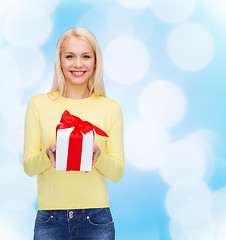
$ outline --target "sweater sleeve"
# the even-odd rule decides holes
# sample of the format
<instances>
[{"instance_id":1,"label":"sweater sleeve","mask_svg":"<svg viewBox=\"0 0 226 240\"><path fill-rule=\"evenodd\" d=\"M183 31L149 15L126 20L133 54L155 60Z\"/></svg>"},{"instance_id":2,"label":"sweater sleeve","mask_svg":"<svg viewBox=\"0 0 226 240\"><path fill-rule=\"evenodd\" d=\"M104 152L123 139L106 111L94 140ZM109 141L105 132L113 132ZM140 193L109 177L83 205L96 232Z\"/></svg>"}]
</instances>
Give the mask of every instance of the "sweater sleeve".
<instances>
[{"instance_id":1,"label":"sweater sleeve","mask_svg":"<svg viewBox=\"0 0 226 240\"><path fill-rule=\"evenodd\" d=\"M28 104L27 110L25 118L25 124L24 145L24 154L23 165L25 173L29 176L33 176L39 174L43 172L47 169L51 167L51 162L46 154L46 150L42 148L42 143L41 145L42 138L41 131L39 114L38 109L33 98L32 98Z\"/></svg>"},{"instance_id":2,"label":"sweater sleeve","mask_svg":"<svg viewBox=\"0 0 226 240\"><path fill-rule=\"evenodd\" d=\"M117 104L112 114L110 126L108 134L110 138L106 138L106 146L105 150L100 150L102 151L95 165L95 169L96 167L104 176L108 177L111 181L115 182L119 181L122 177L124 172L124 155L123 134L123 125L122 114L120 106Z\"/></svg>"}]
</instances>

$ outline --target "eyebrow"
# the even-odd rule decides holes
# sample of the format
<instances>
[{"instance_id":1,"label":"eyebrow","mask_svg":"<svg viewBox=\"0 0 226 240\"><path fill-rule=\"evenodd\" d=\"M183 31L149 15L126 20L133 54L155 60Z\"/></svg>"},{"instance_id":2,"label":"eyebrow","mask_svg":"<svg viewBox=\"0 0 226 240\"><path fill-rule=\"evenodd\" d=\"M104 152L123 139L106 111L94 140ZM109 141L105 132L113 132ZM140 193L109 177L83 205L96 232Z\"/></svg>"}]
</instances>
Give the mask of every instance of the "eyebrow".
<instances>
[{"instance_id":1,"label":"eyebrow","mask_svg":"<svg viewBox=\"0 0 226 240\"><path fill-rule=\"evenodd\" d=\"M94 54L91 52L85 52L82 54Z\"/></svg>"},{"instance_id":2,"label":"eyebrow","mask_svg":"<svg viewBox=\"0 0 226 240\"><path fill-rule=\"evenodd\" d=\"M91 52L86 52L82 53L82 55L87 54L94 54ZM66 52L63 54L75 54L72 52Z\"/></svg>"}]
</instances>

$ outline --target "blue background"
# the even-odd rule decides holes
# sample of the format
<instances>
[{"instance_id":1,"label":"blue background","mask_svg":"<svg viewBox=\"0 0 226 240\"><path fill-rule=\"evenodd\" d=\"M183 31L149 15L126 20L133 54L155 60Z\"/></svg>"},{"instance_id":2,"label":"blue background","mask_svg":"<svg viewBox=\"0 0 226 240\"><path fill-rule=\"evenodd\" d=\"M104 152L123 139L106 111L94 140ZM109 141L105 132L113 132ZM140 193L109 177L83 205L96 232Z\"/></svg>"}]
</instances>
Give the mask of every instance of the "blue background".
<instances>
[{"instance_id":1,"label":"blue background","mask_svg":"<svg viewBox=\"0 0 226 240\"><path fill-rule=\"evenodd\" d=\"M27 103L32 96L49 91L53 79L56 44L61 35L70 28L81 27L89 29L96 37L100 45L104 59L104 78L107 96L118 101L122 108L124 120L125 152L125 161L126 169L123 179L117 183L107 182L112 211L116 226L116 240L169 240L222 240L226 235L226 173L226 156L225 152L226 132L225 122L226 88L226 34L225 30L226 20L225 14L226 6L225 1L153 0L110 1L72 0L29 1L23 0L13 1L3 0L0 4L0 72L1 90L0 111L1 134L0 141L1 157L0 182L1 190L0 209L1 239L8 240L32 239L33 225L37 208L36 177L30 178L25 175L22 168L24 119ZM128 41L129 50L126 48L124 38ZM159 152L165 153L163 157Z\"/></svg>"}]
</instances>

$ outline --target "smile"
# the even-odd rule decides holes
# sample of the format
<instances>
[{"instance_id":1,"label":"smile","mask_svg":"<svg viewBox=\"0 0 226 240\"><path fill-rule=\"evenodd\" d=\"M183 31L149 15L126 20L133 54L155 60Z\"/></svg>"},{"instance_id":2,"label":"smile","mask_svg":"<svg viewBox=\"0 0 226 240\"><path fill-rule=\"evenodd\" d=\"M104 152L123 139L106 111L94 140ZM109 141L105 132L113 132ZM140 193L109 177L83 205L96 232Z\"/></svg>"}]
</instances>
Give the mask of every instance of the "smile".
<instances>
[{"instance_id":1,"label":"smile","mask_svg":"<svg viewBox=\"0 0 226 240\"><path fill-rule=\"evenodd\" d=\"M72 75L77 77L81 77L87 72L85 71L71 71Z\"/></svg>"}]
</instances>

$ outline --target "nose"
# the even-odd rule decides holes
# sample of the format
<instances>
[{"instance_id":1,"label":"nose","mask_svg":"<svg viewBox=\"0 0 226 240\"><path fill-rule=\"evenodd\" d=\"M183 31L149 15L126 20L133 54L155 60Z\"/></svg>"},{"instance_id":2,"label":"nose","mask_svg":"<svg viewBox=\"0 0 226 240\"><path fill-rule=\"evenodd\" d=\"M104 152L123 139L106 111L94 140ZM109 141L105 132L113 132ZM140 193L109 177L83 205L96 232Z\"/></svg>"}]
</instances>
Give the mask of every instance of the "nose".
<instances>
[{"instance_id":1,"label":"nose","mask_svg":"<svg viewBox=\"0 0 226 240\"><path fill-rule=\"evenodd\" d=\"M80 57L76 57L78 58L75 58L74 65L75 67L80 68L83 66L82 59Z\"/></svg>"}]
</instances>

